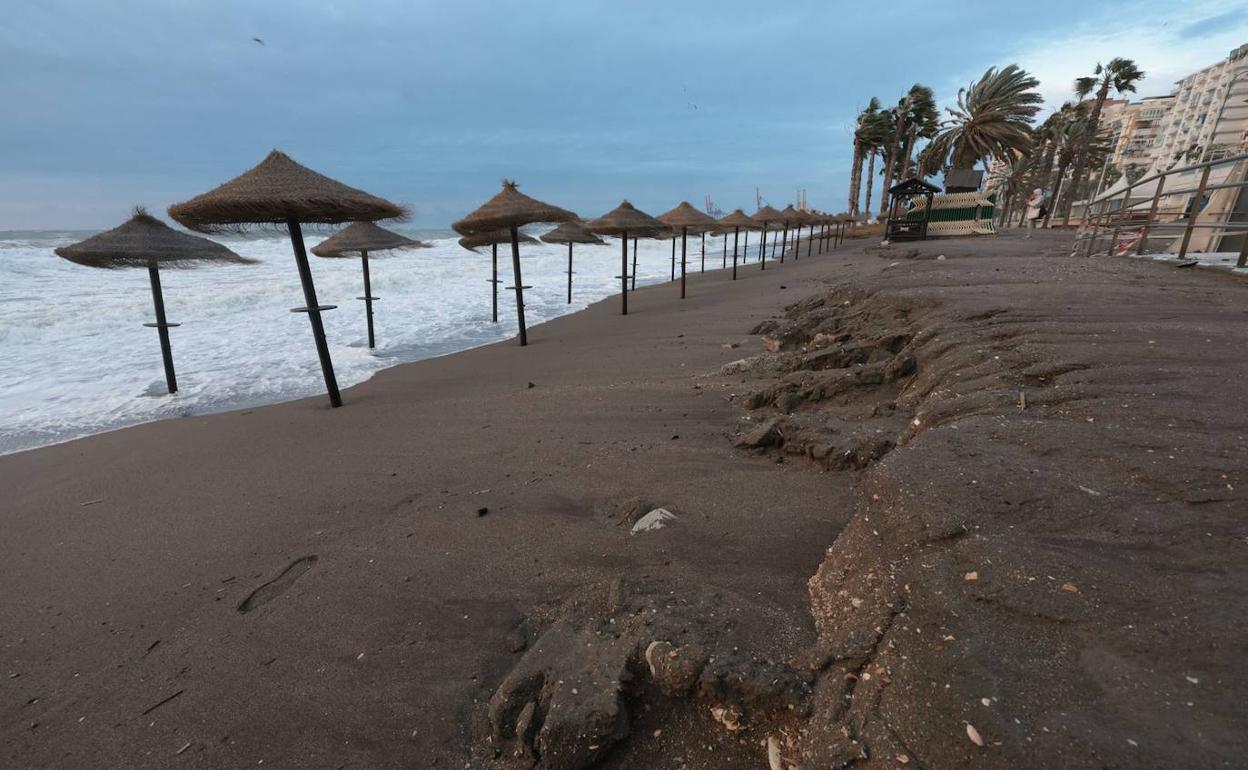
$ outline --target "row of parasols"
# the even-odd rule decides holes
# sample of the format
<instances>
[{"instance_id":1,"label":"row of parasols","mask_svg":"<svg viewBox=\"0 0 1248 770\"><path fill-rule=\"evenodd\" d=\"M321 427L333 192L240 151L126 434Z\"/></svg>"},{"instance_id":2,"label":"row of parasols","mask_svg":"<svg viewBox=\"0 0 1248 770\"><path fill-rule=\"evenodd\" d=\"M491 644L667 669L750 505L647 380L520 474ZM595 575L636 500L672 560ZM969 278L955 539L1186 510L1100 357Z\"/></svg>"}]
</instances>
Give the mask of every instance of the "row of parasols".
<instances>
[{"instance_id":1,"label":"row of parasols","mask_svg":"<svg viewBox=\"0 0 1248 770\"><path fill-rule=\"evenodd\" d=\"M350 224L311 250L319 257L361 257L369 347L375 346L369 253L429 246L376 225L375 221L405 218L405 208L317 173L275 150L256 167L204 194L169 207L168 215L187 228L204 233L231 233L264 226L284 226L290 236L305 302L291 310L308 316L329 399L334 408L342 404L320 314L337 306L319 304L303 238L302 225ZM519 229L532 224L559 225L541 238L545 243L568 245L567 300L572 302L573 244L605 244L600 236L618 236L621 245L621 313L628 314L628 294L636 285L637 238L672 239L672 280L676 280L676 238L680 238L680 298L686 298L688 234L702 236L702 270L705 266L705 233L724 235L723 266L728 265L727 236L732 233L732 279L737 280L740 235L755 230L762 230L758 249L760 269L766 269L766 233L773 227L772 257L776 255L775 233L782 233L778 260L784 261L791 226L798 231L792 243L798 244L802 227L808 227L807 253L843 238L852 217L764 206L751 217L738 209L718 220L684 202L665 214L653 218L625 201L603 216L585 222L572 212L521 194L514 182L504 181L502 191L451 227L463 237L459 245L472 250L492 246L492 318L498 321L498 245L510 243L514 284L505 288L515 292L519 344L527 345L523 290L518 244L536 241ZM157 322L144 325L157 328L169 393L178 391L168 330L179 325L167 322L160 280L159 266L187 267L207 263L251 263L220 243L174 230L138 208L130 220L119 227L54 251L74 263L95 267L147 267ZM629 270L628 241L633 238L633 265Z\"/></svg>"}]
</instances>

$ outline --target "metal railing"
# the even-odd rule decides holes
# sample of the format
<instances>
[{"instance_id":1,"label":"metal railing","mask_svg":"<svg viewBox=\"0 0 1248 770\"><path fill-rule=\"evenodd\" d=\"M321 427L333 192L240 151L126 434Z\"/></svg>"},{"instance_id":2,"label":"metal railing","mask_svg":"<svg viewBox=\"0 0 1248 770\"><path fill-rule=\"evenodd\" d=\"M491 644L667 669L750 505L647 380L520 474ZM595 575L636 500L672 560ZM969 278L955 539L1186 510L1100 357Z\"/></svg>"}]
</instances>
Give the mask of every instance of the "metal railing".
<instances>
[{"instance_id":1,"label":"metal railing","mask_svg":"<svg viewBox=\"0 0 1248 770\"><path fill-rule=\"evenodd\" d=\"M1169 250L1175 243L1179 244L1177 258L1186 259L1195 232L1199 230L1210 236L1210 245L1218 238L1241 237L1236 267L1248 267L1248 197L1242 191L1248 187L1248 153L1166 170L1143 178L1120 190L1107 193L1085 207L1074 252L1087 257L1099 252L1103 242L1105 255L1144 254L1151 247L1156 251ZM1220 221L1198 221L1213 198L1205 197L1220 190L1240 190L1232 195L1224 215L1215 218ZM1229 167L1225 180L1210 184L1211 172L1216 168ZM1199 176L1196 186L1174 188L1166 185L1183 184L1182 175ZM1131 194L1154 183L1155 187L1150 194ZM1243 172L1237 169L1235 164L1243 164Z\"/></svg>"}]
</instances>

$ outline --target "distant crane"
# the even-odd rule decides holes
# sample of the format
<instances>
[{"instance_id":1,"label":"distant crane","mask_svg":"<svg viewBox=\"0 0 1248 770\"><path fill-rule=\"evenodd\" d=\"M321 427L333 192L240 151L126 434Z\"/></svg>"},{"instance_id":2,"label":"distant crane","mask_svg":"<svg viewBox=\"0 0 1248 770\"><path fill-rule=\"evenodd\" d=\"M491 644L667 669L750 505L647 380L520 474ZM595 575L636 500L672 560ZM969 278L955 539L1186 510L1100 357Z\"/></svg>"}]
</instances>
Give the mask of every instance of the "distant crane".
<instances>
[{"instance_id":1,"label":"distant crane","mask_svg":"<svg viewBox=\"0 0 1248 770\"><path fill-rule=\"evenodd\" d=\"M705 197L705 210L707 214L715 218L721 218L724 216L724 212L714 204L711 195L707 194Z\"/></svg>"}]
</instances>

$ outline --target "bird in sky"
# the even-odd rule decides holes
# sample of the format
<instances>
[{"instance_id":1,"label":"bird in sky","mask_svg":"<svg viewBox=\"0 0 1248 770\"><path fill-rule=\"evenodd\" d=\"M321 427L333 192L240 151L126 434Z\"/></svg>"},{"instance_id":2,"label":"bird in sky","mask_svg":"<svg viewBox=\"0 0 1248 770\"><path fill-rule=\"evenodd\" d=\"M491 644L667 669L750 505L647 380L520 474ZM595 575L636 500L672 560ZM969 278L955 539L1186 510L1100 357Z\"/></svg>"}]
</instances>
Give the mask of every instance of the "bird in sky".
<instances>
[{"instance_id":1,"label":"bird in sky","mask_svg":"<svg viewBox=\"0 0 1248 770\"><path fill-rule=\"evenodd\" d=\"M252 37L251 39L258 44L262 46L266 45L265 44L264 40L258 37Z\"/></svg>"}]
</instances>

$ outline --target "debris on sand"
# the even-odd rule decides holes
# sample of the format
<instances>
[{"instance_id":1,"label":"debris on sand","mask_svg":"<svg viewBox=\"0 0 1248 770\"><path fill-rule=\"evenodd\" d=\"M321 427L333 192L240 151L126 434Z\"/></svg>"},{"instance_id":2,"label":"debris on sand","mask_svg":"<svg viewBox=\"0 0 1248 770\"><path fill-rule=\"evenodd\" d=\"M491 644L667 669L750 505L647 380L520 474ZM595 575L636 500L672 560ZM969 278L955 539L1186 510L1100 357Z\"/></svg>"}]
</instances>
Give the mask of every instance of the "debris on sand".
<instances>
[{"instance_id":1,"label":"debris on sand","mask_svg":"<svg viewBox=\"0 0 1248 770\"><path fill-rule=\"evenodd\" d=\"M976 746L983 747L985 744L983 739L975 727L969 723L966 724L966 733L968 737Z\"/></svg>"},{"instance_id":2,"label":"debris on sand","mask_svg":"<svg viewBox=\"0 0 1248 770\"><path fill-rule=\"evenodd\" d=\"M635 535L642 532L654 531L665 527L671 522L676 521L678 517L674 514L666 509L662 508L655 508L643 516L635 523L631 529L631 534Z\"/></svg>"}]
</instances>

